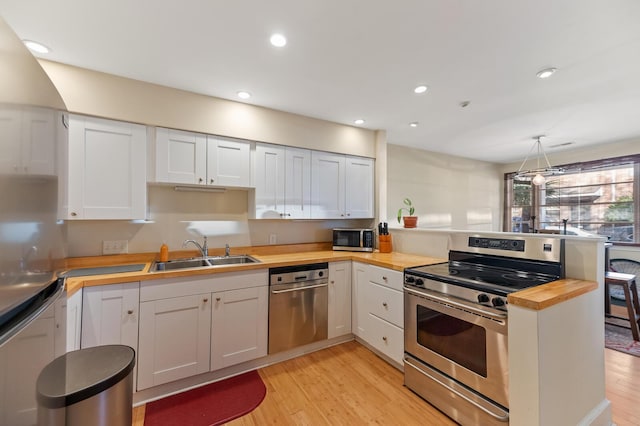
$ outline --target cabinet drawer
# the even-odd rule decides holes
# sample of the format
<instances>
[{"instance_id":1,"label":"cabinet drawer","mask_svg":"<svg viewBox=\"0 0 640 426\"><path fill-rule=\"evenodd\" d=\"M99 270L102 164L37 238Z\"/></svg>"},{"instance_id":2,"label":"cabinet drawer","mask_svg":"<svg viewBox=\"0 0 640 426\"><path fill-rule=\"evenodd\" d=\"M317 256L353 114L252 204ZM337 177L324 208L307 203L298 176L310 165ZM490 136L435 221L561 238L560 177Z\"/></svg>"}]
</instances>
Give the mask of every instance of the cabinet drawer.
<instances>
[{"instance_id":1,"label":"cabinet drawer","mask_svg":"<svg viewBox=\"0 0 640 426\"><path fill-rule=\"evenodd\" d=\"M369 265L369 281L400 291L404 290L403 289L403 273L399 271L395 271L390 269Z\"/></svg>"},{"instance_id":2,"label":"cabinet drawer","mask_svg":"<svg viewBox=\"0 0 640 426\"><path fill-rule=\"evenodd\" d=\"M404 314L403 293L377 284L369 281L368 288L369 312L397 326L402 328L404 324Z\"/></svg>"},{"instance_id":3,"label":"cabinet drawer","mask_svg":"<svg viewBox=\"0 0 640 426\"><path fill-rule=\"evenodd\" d=\"M381 352L399 364L402 364L404 349L404 330L372 314L369 314L369 320L370 330L368 331L369 337L368 343Z\"/></svg>"}]
</instances>

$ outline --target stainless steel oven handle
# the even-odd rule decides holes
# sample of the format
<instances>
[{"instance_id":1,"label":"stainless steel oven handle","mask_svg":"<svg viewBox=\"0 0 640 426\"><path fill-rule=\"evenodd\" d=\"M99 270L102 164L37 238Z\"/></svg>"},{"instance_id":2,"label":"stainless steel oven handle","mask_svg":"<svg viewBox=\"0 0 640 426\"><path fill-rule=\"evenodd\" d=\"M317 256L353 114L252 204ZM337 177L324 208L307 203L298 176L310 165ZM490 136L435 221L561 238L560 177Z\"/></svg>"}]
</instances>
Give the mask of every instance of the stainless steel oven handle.
<instances>
[{"instance_id":1,"label":"stainless steel oven handle","mask_svg":"<svg viewBox=\"0 0 640 426\"><path fill-rule=\"evenodd\" d=\"M326 287L329 285L325 283L325 284L312 285L310 286L297 287L289 289L281 290L272 290L271 293L276 294L298 291L322 287Z\"/></svg>"},{"instance_id":2,"label":"stainless steel oven handle","mask_svg":"<svg viewBox=\"0 0 640 426\"><path fill-rule=\"evenodd\" d=\"M432 293L427 293L418 291L405 287L404 286L405 291L406 291L410 294L428 299L432 299L435 301L444 303L452 305L456 307L470 311L474 313L501 321L507 319L508 315L505 313L496 313L477 308L477 307L455 301L451 299L438 296Z\"/></svg>"},{"instance_id":3,"label":"stainless steel oven handle","mask_svg":"<svg viewBox=\"0 0 640 426\"><path fill-rule=\"evenodd\" d=\"M474 401L470 398L437 378L431 375L424 371L416 365L409 359L405 357L404 361L409 364L417 371L428 378L436 382L442 386L466 401L471 404L475 406L492 417L502 422L507 422L509 418L508 414L504 416L499 415L491 411Z\"/></svg>"}]
</instances>

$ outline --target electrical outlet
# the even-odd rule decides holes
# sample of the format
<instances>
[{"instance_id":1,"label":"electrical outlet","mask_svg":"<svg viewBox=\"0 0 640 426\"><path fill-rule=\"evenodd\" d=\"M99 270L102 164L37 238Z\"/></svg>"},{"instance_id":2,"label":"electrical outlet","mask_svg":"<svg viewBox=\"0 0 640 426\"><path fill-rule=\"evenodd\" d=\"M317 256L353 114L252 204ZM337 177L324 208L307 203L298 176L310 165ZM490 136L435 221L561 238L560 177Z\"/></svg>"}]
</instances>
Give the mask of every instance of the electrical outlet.
<instances>
[{"instance_id":1,"label":"electrical outlet","mask_svg":"<svg viewBox=\"0 0 640 426\"><path fill-rule=\"evenodd\" d=\"M274 245L277 244L277 235L275 234L270 234L269 237L269 243L270 245Z\"/></svg>"},{"instance_id":2,"label":"electrical outlet","mask_svg":"<svg viewBox=\"0 0 640 426\"><path fill-rule=\"evenodd\" d=\"M103 240L103 246L102 253L103 255L124 254L128 253L128 240Z\"/></svg>"}]
</instances>

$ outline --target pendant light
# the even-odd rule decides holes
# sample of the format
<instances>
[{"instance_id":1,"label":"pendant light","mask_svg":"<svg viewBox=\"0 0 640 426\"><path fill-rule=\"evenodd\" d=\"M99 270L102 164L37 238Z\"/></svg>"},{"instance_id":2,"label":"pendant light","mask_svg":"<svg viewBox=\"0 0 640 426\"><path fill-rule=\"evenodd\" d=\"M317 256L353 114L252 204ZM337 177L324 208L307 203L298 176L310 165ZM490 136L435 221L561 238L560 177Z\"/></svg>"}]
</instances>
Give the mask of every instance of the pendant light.
<instances>
[{"instance_id":1,"label":"pendant light","mask_svg":"<svg viewBox=\"0 0 640 426\"><path fill-rule=\"evenodd\" d=\"M541 138L545 137L545 135L539 135L532 138L536 140L515 175L515 178L521 180L531 180L532 183L537 186L542 185L546 182L546 178L555 175L564 173L566 169L557 167L552 167L541 145ZM534 149L537 149L536 165L536 169L523 170L526 163ZM547 167L540 167L540 158L544 158Z\"/></svg>"}]
</instances>

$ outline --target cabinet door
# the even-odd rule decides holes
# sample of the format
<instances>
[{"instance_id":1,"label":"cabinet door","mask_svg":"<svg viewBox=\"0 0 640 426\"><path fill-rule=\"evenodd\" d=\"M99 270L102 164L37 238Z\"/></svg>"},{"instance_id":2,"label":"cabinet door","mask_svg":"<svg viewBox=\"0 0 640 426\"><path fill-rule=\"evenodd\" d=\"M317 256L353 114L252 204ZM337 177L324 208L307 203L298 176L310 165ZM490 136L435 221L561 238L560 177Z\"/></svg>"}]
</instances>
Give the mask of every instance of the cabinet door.
<instances>
[{"instance_id":1,"label":"cabinet door","mask_svg":"<svg viewBox=\"0 0 640 426\"><path fill-rule=\"evenodd\" d=\"M24 169L28 174L47 175L55 175L55 154L56 147L55 114L52 110L40 108L28 108L24 110L23 119L23 145L22 161Z\"/></svg>"},{"instance_id":2,"label":"cabinet door","mask_svg":"<svg viewBox=\"0 0 640 426\"><path fill-rule=\"evenodd\" d=\"M249 187L251 182L250 167L250 143L248 142L230 140L208 136L207 141L207 184L211 185L222 186Z\"/></svg>"},{"instance_id":3,"label":"cabinet door","mask_svg":"<svg viewBox=\"0 0 640 426\"><path fill-rule=\"evenodd\" d=\"M146 215L146 131L144 126L128 123L70 115L68 182L68 219L144 219Z\"/></svg>"},{"instance_id":4,"label":"cabinet door","mask_svg":"<svg viewBox=\"0 0 640 426\"><path fill-rule=\"evenodd\" d=\"M84 289L83 298L81 344L82 348L111 344L125 344L137 350L138 343L139 282L116 284L104 286L88 287Z\"/></svg>"},{"instance_id":5,"label":"cabinet door","mask_svg":"<svg viewBox=\"0 0 640 426\"><path fill-rule=\"evenodd\" d=\"M138 363L138 391L147 388L209 371L211 310L210 293L144 302L140 304L139 342Z\"/></svg>"},{"instance_id":6,"label":"cabinet door","mask_svg":"<svg viewBox=\"0 0 640 426\"><path fill-rule=\"evenodd\" d=\"M311 218L311 150L291 148L287 147L285 154L286 158L285 163L285 191L284 189L285 201L284 212L286 218L299 219L307 219Z\"/></svg>"},{"instance_id":7,"label":"cabinet door","mask_svg":"<svg viewBox=\"0 0 640 426\"><path fill-rule=\"evenodd\" d=\"M352 329L354 334L366 341L367 339L368 321L369 317L367 288L369 281L368 265L357 262L352 262Z\"/></svg>"},{"instance_id":8,"label":"cabinet door","mask_svg":"<svg viewBox=\"0 0 640 426\"><path fill-rule=\"evenodd\" d=\"M346 217L351 218L370 218L374 217L374 162L372 159L359 157L345 157L346 164L345 205Z\"/></svg>"},{"instance_id":9,"label":"cabinet door","mask_svg":"<svg viewBox=\"0 0 640 426\"><path fill-rule=\"evenodd\" d=\"M268 333L268 286L257 287L213 293L213 305L211 336L211 370L215 370L261 357L267 355Z\"/></svg>"},{"instance_id":10,"label":"cabinet door","mask_svg":"<svg viewBox=\"0 0 640 426\"><path fill-rule=\"evenodd\" d=\"M256 150L255 173L255 217L258 219L278 219L283 217L285 209L285 148L272 145L256 144Z\"/></svg>"},{"instance_id":11,"label":"cabinet door","mask_svg":"<svg viewBox=\"0 0 640 426\"><path fill-rule=\"evenodd\" d=\"M184 184L206 184L206 135L163 128L156 128L156 172L155 181L162 182Z\"/></svg>"},{"instance_id":12,"label":"cabinet door","mask_svg":"<svg viewBox=\"0 0 640 426\"><path fill-rule=\"evenodd\" d=\"M77 291L67 298L66 305L66 351L68 352L80 349L81 335L82 305L82 300L83 290L82 288Z\"/></svg>"},{"instance_id":13,"label":"cabinet door","mask_svg":"<svg viewBox=\"0 0 640 426\"><path fill-rule=\"evenodd\" d=\"M351 333L352 328L351 309L351 261L345 261L343 262L330 262L329 267L328 309L328 338L331 338Z\"/></svg>"},{"instance_id":14,"label":"cabinet door","mask_svg":"<svg viewBox=\"0 0 640 426\"><path fill-rule=\"evenodd\" d=\"M319 219L344 218L345 213L345 156L322 152L313 151L312 154L312 218Z\"/></svg>"},{"instance_id":15,"label":"cabinet door","mask_svg":"<svg viewBox=\"0 0 640 426\"><path fill-rule=\"evenodd\" d=\"M22 174L55 175L55 150L56 146L55 113L51 110L43 108L1 106L0 111L0 174Z\"/></svg>"}]
</instances>

